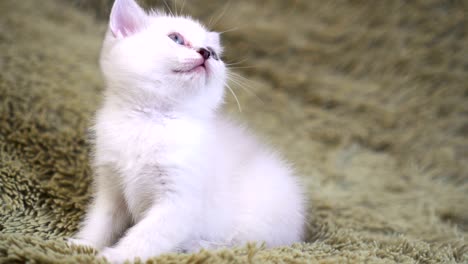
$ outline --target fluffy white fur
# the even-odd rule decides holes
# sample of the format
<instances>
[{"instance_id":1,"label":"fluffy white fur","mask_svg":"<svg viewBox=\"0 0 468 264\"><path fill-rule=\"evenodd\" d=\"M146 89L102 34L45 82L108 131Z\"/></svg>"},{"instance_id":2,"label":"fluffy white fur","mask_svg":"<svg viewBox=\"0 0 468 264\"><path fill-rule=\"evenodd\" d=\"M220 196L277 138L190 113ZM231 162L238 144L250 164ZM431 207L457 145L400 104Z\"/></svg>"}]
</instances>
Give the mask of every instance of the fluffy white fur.
<instances>
[{"instance_id":1,"label":"fluffy white fur","mask_svg":"<svg viewBox=\"0 0 468 264\"><path fill-rule=\"evenodd\" d=\"M103 106L98 112L94 128L95 134L95 196L81 228L71 243L95 246L111 262L118 263L137 257L144 259L166 252L192 252L204 248L230 247L252 241L265 242L268 247L287 245L303 240L305 205L301 190L289 167L273 152L259 143L244 129L222 116L218 110L223 101L226 70L224 63L213 55L204 62L204 67L195 67L203 60L197 49L210 47L218 56L222 52L218 34L207 30L196 21L185 17L174 17L159 13L146 14L133 0L116 0L111 13L109 28L102 50L101 66L107 85ZM167 36L176 32L185 39L184 45L180 45Z\"/></svg>"}]
</instances>

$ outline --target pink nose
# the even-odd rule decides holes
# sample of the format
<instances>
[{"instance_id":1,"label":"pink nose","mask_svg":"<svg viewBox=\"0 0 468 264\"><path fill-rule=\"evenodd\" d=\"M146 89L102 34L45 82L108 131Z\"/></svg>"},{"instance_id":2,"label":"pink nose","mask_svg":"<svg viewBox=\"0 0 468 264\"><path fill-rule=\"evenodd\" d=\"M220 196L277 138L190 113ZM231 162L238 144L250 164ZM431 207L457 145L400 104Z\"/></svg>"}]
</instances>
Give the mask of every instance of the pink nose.
<instances>
[{"instance_id":1,"label":"pink nose","mask_svg":"<svg viewBox=\"0 0 468 264\"><path fill-rule=\"evenodd\" d=\"M206 60L210 57L211 53L210 51L204 48L200 48L199 50L198 48L198 53L201 54L204 59L205 60Z\"/></svg>"}]
</instances>

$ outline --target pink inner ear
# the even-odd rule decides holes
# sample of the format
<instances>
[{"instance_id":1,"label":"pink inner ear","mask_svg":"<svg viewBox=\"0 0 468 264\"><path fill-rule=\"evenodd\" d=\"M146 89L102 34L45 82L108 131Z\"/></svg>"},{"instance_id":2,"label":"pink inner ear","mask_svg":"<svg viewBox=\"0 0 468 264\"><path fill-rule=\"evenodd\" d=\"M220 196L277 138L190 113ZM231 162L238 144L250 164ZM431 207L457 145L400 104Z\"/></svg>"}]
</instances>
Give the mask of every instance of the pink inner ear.
<instances>
[{"instance_id":1,"label":"pink inner ear","mask_svg":"<svg viewBox=\"0 0 468 264\"><path fill-rule=\"evenodd\" d=\"M142 29L145 25L146 20L147 16L144 10L139 7L137 3L133 0L116 0L113 6L110 17L110 24L109 22L110 29L114 37L126 37L137 32Z\"/></svg>"}]
</instances>

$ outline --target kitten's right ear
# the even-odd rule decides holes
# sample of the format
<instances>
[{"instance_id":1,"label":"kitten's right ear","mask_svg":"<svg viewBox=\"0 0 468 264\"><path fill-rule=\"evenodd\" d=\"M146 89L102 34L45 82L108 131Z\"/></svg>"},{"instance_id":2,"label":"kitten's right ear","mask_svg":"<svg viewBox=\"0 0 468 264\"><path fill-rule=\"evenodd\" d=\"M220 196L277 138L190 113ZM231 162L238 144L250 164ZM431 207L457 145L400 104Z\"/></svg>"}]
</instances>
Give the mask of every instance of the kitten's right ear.
<instances>
[{"instance_id":1,"label":"kitten's right ear","mask_svg":"<svg viewBox=\"0 0 468 264\"><path fill-rule=\"evenodd\" d=\"M148 18L148 16L142 8L133 0L115 0L111 11L109 25L110 31L112 32L113 36L118 38L122 37L126 37L135 33L142 29L145 25Z\"/></svg>"}]
</instances>

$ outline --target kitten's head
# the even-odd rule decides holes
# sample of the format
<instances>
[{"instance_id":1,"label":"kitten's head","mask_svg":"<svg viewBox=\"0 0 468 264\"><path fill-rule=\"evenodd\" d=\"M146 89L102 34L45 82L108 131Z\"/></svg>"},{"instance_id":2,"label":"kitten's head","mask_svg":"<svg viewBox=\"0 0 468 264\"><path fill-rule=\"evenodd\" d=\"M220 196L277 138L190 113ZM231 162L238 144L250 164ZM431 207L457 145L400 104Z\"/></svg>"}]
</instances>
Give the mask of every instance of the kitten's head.
<instances>
[{"instance_id":1,"label":"kitten's head","mask_svg":"<svg viewBox=\"0 0 468 264\"><path fill-rule=\"evenodd\" d=\"M187 110L191 111L202 108L210 111L218 107L222 102L226 72L226 68L220 57L223 49L220 45L219 34L208 30L198 22L186 17L177 17L155 12L147 13L133 0L116 0L111 11L108 31L101 55L101 67L110 93L128 102L138 104L142 107L154 107L169 110Z\"/></svg>"}]
</instances>

